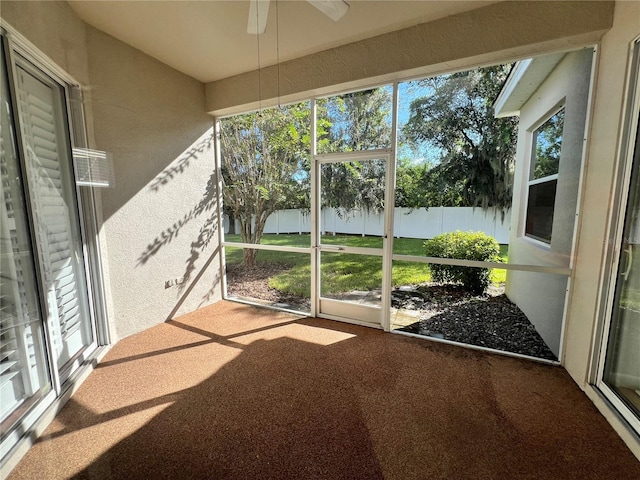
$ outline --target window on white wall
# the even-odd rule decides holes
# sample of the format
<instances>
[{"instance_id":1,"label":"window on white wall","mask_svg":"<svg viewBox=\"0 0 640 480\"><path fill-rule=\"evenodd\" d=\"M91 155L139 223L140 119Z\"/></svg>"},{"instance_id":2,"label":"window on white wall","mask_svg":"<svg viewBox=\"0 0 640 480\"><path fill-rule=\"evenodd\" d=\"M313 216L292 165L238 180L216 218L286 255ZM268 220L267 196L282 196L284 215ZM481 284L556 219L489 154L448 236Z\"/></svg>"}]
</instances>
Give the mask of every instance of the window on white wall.
<instances>
[{"instance_id":1,"label":"window on white wall","mask_svg":"<svg viewBox=\"0 0 640 480\"><path fill-rule=\"evenodd\" d=\"M549 118L539 127L533 133L531 160L528 183L528 197L525 230L525 235L546 243L551 243L553 221L562 143L565 111L563 107Z\"/></svg>"}]
</instances>

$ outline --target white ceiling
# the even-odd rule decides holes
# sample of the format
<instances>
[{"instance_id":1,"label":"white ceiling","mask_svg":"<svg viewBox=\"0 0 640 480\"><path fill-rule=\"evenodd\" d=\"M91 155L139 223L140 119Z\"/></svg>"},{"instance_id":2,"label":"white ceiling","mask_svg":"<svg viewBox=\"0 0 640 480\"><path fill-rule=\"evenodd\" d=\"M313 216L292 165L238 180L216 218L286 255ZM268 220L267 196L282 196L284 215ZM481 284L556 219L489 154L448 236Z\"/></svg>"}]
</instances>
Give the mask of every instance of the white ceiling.
<instances>
[{"instance_id":1,"label":"white ceiling","mask_svg":"<svg viewBox=\"0 0 640 480\"><path fill-rule=\"evenodd\" d=\"M258 37L261 67L276 64L278 57L281 62L366 38L481 7L496 1L462 0L434 1L426 0L347 0L351 8L339 22L334 22L304 0L271 0L266 33L259 36L246 34L249 5L249 0L153 1L108 1L69 1L70 5L84 21L186 74L203 82L208 82L254 70L258 68Z\"/></svg>"}]
</instances>

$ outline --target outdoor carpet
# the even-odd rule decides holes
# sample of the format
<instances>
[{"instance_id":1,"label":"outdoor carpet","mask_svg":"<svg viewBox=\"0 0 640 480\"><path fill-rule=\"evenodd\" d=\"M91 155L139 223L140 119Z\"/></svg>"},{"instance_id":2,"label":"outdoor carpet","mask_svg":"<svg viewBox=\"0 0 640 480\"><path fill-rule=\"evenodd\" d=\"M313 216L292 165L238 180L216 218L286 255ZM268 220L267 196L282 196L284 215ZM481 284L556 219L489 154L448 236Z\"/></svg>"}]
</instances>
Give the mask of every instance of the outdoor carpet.
<instances>
[{"instance_id":1,"label":"outdoor carpet","mask_svg":"<svg viewBox=\"0 0 640 480\"><path fill-rule=\"evenodd\" d=\"M491 354L327 320L305 318L223 301L121 340L110 351L8 478L12 479L320 479L640 479L640 464L563 368Z\"/></svg>"}]
</instances>

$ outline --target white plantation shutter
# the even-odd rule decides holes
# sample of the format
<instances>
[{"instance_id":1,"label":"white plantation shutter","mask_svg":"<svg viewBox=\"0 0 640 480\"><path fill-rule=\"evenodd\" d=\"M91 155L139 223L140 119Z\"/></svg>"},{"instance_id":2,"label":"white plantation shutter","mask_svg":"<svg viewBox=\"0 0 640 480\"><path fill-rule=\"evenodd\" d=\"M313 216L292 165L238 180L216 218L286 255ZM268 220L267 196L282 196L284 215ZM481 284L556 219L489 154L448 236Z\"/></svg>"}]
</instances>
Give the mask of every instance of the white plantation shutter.
<instances>
[{"instance_id":1,"label":"white plantation shutter","mask_svg":"<svg viewBox=\"0 0 640 480\"><path fill-rule=\"evenodd\" d=\"M36 365L28 360L33 349L33 336L23 335L25 315L28 310L27 306L25 285L22 279L21 262L16 254L18 250L14 217L12 208L13 200L9 186L9 177L6 162L7 157L4 148L4 141L1 134L0 139L0 168L2 204L0 214L0 237L2 255L0 269L0 420L4 419L25 397L31 394L31 382L25 382L23 375L29 376L30 369Z\"/></svg>"},{"instance_id":2,"label":"white plantation shutter","mask_svg":"<svg viewBox=\"0 0 640 480\"><path fill-rule=\"evenodd\" d=\"M37 307L31 250L23 215L24 209L22 192L16 179L19 174L16 153L12 135L12 123L7 96L6 85L2 85L2 94L0 100L1 115L0 148L0 351L0 421L2 421L26 399L35 394L45 384L40 327L41 318Z\"/></svg>"},{"instance_id":3,"label":"white plantation shutter","mask_svg":"<svg viewBox=\"0 0 640 480\"><path fill-rule=\"evenodd\" d=\"M88 344L88 312L85 288L85 279L81 261L82 253L73 200L73 192L68 178L64 177L64 162L69 162L68 149L61 132L59 114L56 110L57 91L45 84L23 69L18 68L18 102L21 113L23 138L26 149L26 160L30 184L32 208L36 221L37 242L43 267L50 331L59 366L63 365Z\"/></svg>"},{"instance_id":4,"label":"white plantation shutter","mask_svg":"<svg viewBox=\"0 0 640 480\"><path fill-rule=\"evenodd\" d=\"M42 414L62 392L95 351L97 345L92 313L94 306L87 280L87 272L99 282L99 263L93 255L98 250L91 241L96 232L90 215L94 208L92 190L80 189L75 180L71 149L87 148L81 91L64 73L44 62L29 60L40 56L28 45L22 44L25 53L18 53L13 46L23 42L17 37L7 39L4 24L0 29L0 371L0 457L6 458L16 444L32 431ZM80 216L84 210L89 215L86 219ZM85 231L89 241L83 242Z\"/></svg>"}]
</instances>

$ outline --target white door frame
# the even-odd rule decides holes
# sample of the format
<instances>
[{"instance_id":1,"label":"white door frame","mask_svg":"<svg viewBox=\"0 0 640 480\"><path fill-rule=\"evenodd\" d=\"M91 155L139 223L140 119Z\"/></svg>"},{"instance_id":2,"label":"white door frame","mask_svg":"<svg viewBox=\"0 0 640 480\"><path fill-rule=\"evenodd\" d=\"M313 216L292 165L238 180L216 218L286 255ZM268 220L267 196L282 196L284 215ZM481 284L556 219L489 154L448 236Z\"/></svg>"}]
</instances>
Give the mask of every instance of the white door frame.
<instances>
[{"instance_id":1,"label":"white door frame","mask_svg":"<svg viewBox=\"0 0 640 480\"><path fill-rule=\"evenodd\" d=\"M629 195L632 187L631 182L637 138L640 134L638 127L638 119L640 115L640 36L635 41L629 55L629 64L635 68L630 68L626 92L626 116L620 141L621 169L619 181L620 203L612 219L611 232L612 244L609 249L610 259L609 269L603 267L602 271L609 272L603 278L610 279L603 289L603 302L604 308L601 312L602 324L601 330L595 339L595 347L596 357L593 362L590 383L595 384L617 411L636 432L640 432L640 420L604 380L606 362L609 344L609 337L616 306L616 292L620 279L620 263L624 253L622 249L624 243L625 221L627 214ZM627 267L631 267L630 262Z\"/></svg>"},{"instance_id":2,"label":"white door frame","mask_svg":"<svg viewBox=\"0 0 640 480\"><path fill-rule=\"evenodd\" d=\"M352 152L317 155L317 98L312 98L311 133L311 286L311 315L380 328L390 332L390 319L392 271L394 207L396 173L395 169L396 163L398 113L398 84L396 81L393 85L392 111L391 148ZM369 161L372 160L386 160L385 185L383 243L382 249L327 245L321 244L321 225L320 218L322 205L320 199L321 192L320 171L322 164L355 161ZM320 285L320 258L322 252L340 251L346 253L381 256L383 273L381 288L381 307L357 305L344 301L321 298Z\"/></svg>"}]
</instances>

